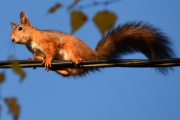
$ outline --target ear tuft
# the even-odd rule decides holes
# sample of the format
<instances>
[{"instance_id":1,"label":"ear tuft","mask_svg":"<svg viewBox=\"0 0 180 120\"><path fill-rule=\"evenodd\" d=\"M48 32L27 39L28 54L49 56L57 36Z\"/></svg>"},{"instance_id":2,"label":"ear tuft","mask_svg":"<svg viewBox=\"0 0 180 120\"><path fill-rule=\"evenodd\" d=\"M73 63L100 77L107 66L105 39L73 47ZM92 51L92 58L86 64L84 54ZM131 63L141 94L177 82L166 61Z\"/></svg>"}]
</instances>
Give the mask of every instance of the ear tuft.
<instances>
[{"instance_id":1,"label":"ear tuft","mask_svg":"<svg viewBox=\"0 0 180 120\"><path fill-rule=\"evenodd\" d=\"M21 11L20 16L20 18L22 18L27 15L25 13L24 11Z\"/></svg>"},{"instance_id":2,"label":"ear tuft","mask_svg":"<svg viewBox=\"0 0 180 120\"><path fill-rule=\"evenodd\" d=\"M13 29L17 26L16 24L11 22L10 24Z\"/></svg>"},{"instance_id":3,"label":"ear tuft","mask_svg":"<svg viewBox=\"0 0 180 120\"><path fill-rule=\"evenodd\" d=\"M20 19L22 24L26 24L29 25L29 19L26 15L24 11L21 11L20 15Z\"/></svg>"}]
</instances>

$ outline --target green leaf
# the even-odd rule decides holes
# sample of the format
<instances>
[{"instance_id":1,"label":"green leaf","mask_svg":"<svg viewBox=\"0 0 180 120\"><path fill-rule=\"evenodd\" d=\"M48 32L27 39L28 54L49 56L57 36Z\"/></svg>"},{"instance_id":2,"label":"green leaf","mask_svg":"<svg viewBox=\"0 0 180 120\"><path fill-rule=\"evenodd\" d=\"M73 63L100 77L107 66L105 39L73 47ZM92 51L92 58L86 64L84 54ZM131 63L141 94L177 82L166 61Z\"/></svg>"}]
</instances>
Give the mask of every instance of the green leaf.
<instances>
[{"instance_id":1,"label":"green leaf","mask_svg":"<svg viewBox=\"0 0 180 120\"><path fill-rule=\"evenodd\" d=\"M59 9L62 5L60 3L56 3L55 5L48 10L48 13L53 13Z\"/></svg>"},{"instance_id":2,"label":"green leaf","mask_svg":"<svg viewBox=\"0 0 180 120\"><path fill-rule=\"evenodd\" d=\"M20 107L17 103L17 99L15 98L5 98L4 100L7 105L10 112L13 116L14 120L17 120L19 116L20 111Z\"/></svg>"},{"instance_id":3,"label":"green leaf","mask_svg":"<svg viewBox=\"0 0 180 120\"><path fill-rule=\"evenodd\" d=\"M22 70L18 62L19 61L13 61L11 64L11 69L12 67L13 71L19 75L20 75L21 78L19 79L23 80L24 79L26 75L24 71Z\"/></svg>"},{"instance_id":4,"label":"green leaf","mask_svg":"<svg viewBox=\"0 0 180 120\"><path fill-rule=\"evenodd\" d=\"M71 33L73 33L83 25L87 20L88 19L86 15L80 11L73 11L71 14L71 26L72 28Z\"/></svg>"},{"instance_id":5,"label":"green leaf","mask_svg":"<svg viewBox=\"0 0 180 120\"><path fill-rule=\"evenodd\" d=\"M102 35L103 34L109 29L113 27L117 19L116 14L112 12L108 11L100 11L102 12L98 12L93 19L94 22L100 31Z\"/></svg>"}]
</instances>

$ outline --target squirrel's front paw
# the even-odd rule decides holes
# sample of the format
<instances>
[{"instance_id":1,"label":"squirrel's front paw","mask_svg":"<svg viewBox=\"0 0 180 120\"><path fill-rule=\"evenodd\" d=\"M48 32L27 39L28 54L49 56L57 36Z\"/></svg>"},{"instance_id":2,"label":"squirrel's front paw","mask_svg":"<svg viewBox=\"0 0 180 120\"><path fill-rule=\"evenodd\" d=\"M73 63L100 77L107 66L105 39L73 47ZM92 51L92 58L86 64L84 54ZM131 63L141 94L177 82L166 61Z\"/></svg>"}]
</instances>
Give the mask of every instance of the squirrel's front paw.
<instances>
[{"instance_id":1,"label":"squirrel's front paw","mask_svg":"<svg viewBox=\"0 0 180 120\"><path fill-rule=\"evenodd\" d=\"M77 64L85 59L81 58L71 58L70 60L76 64Z\"/></svg>"},{"instance_id":2,"label":"squirrel's front paw","mask_svg":"<svg viewBox=\"0 0 180 120\"><path fill-rule=\"evenodd\" d=\"M49 71L49 68L51 68L51 61L53 60L50 60L46 58L47 59L44 59L42 64L44 64L45 68L45 70Z\"/></svg>"}]
</instances>

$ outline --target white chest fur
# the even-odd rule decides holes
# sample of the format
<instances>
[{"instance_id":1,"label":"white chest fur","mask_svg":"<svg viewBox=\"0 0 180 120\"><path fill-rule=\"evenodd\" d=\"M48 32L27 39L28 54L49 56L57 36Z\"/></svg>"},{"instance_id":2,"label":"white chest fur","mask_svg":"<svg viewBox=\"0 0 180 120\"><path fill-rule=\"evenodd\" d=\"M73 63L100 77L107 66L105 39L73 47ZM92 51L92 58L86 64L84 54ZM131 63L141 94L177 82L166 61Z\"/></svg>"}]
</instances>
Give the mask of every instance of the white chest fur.
<instances>
[{"instance_id":1,"label":"white chest fur","mask_svg":"<svg viewBox=\"0 0 180 120\"><path fill-rule=\"evenodd\" d=\"M31 53L32 51L34 55L42 56L45 57L46 55L44 48L42 47L43 46L38 43L34 41L32 41L29 46L31 50ZM69 60L69 55L66 53L68 52L62 49L59 49L59 52L55 55L55 59L59 59L60 61L60 59L65 60Z\"/></svg>"},{"instance_id":2,"label":"white chest fur","mask_svg":"<svg viewBox=\"0 0 180 120\"><path fill-rule=\"evenodd\" d=\"M43 47L39 44L34 41L32 41L30 45L31 48L34 52L39 51L40 51L45 54L45 51Z\"/></svg>"},{"instance_id":3,"label":"white chest fur","mask_svg":"<svg viewBox=\"0 0 180 120\"><path fill-rule=\"evenodd\" d=\"M62 49L59 50L59 54L63 59L64 60L69 60L69 59L68 55L66 51Z\"/></svg>"}]
</instances>

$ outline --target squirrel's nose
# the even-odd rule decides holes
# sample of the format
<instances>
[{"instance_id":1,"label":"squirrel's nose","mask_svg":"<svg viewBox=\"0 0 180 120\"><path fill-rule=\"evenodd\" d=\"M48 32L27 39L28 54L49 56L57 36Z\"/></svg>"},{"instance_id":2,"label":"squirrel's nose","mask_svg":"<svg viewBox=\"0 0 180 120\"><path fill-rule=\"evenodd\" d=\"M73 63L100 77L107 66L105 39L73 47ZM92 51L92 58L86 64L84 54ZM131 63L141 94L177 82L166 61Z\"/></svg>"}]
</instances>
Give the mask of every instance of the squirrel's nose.
<instances>
[{"instance_id":1,"label":"squirrel's nose","mask_svg":"<svg viewBox=\"0 0 180 120\"><path fill-rule=\"evenodd\" d=\"M13 38L11 38L12 42L14 42L16 40Z\"/></svg>"}]
</instances>

